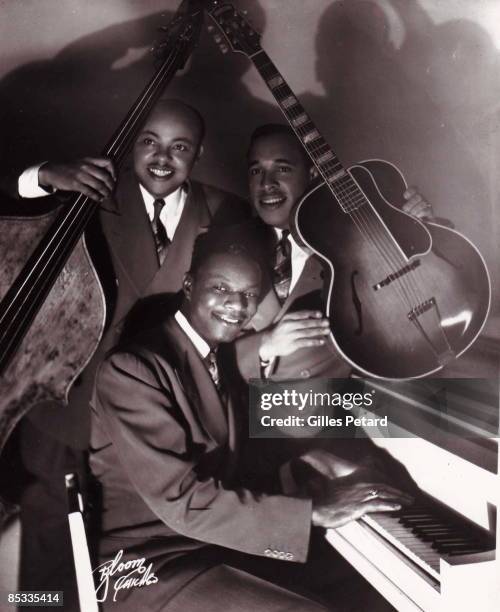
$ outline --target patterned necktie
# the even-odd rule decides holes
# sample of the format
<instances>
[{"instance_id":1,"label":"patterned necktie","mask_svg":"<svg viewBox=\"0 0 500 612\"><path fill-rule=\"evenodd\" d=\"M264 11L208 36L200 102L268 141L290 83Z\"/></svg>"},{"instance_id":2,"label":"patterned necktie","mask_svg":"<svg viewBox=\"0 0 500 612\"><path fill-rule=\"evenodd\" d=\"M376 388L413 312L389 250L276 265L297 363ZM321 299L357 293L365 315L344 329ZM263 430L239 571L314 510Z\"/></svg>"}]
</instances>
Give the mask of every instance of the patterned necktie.
<instances>
[{"instance_id":1,"label":"patterned necktie","mask_svg":"<svg viewBox=\"0 0 500 612\"><path fill-rule=\"evenodd\" d=\"M290 232L289 230L283 230L280 240L277 242L275 252L275 261L273 269L273 284L277 295L282 305L288 296L290 287L292 273L291 260L291 244L288 239Z\"/></svg>"},{"instance_id":2,"label":"patterned necktie","mask_svg":"<svg viewBox=\"0 0 500 612\"><path fill-rule=\"evenodd\" d=\"M169 246L171 242L167 234L165 227L160 219L160 214L166 202L162 199L156 199L153 204L154 206L154 214L152 222L152 226L159 264L161 266L167 254Z\"/></svg>"},{"instance_id":3,"label":"patterned necktie","mask_svg":"<svg viewBox=\"0 0 500 612\"><path fill-rule=\"evenodd\" d=\"M207 366L211 377L217 389L220 389L220 379L217 361L216 352L210 351L206 357L205 362Z\"/></svg>"}]
</instances>

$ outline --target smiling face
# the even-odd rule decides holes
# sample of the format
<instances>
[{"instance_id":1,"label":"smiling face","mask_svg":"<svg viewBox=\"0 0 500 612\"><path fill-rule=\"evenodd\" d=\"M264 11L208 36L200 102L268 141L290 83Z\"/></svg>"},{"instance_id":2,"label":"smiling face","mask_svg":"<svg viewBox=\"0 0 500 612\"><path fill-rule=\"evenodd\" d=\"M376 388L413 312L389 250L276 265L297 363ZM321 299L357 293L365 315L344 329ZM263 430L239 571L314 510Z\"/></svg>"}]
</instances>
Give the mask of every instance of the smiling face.
<instances>
[{"instance_id":1,"label":"smiling face","mask_svg":"<svg viewBox=\"0 0 500 612\"><path fill-rule=\"evenodd\" d=\"M248 155L248 174L250 197L252 203L258 215L266 224L283 229L289 229L289 219L291 210L308 188L312 175L299 144L294 136L286 133L275 133L257 137L251 144Z\"/></svg>"},{"instance_id":2,"label":"smiling face","mask_svg":"<svg viewBox=\"0 0 500 612\"><path fill-rule=\"evenodd\" d=\"M259 266L245 254L235 254L227 252L214 254L208 257L194 274L186 274L183 287L185 296L183 311L191 325L212 349L221 343L233 341L244 326L256 312L261 288L261 272Z\"/></svg>"},{"instance_id":3,"label":"smiling face","mask_svg":"<svg viewBox=\"0 0 500 612\"><path fill-rule=\"evenodd\" d=\"M187 180L195 162L201 153L201 143L203 127L199 118L193 110L179 102L171 101L165 101L159 103L153 111L140 132L135 142L133 151L134 169L138 180L149 193L155 197L162 198L173 192Z\"/></svg>"}]
</instances>

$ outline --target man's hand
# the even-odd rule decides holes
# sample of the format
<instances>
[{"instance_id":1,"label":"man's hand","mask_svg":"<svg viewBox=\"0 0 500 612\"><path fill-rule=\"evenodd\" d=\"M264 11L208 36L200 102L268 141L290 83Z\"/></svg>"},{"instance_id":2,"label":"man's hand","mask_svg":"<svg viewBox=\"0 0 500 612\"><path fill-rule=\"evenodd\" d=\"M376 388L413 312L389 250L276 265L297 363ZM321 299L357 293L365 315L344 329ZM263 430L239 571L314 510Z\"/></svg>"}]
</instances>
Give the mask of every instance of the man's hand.
<instances>
[{"instance_id":1,"label":"man's hand","mask_svg":"<svg viewBox=\"0 0 500 612\"><path fill-rule=\"evenodd\" d=\"M424 198L414 187L410 187L404 192L403 196L406 201L402 208L402 210L419 219L432 218L434 217L432 206Z\"/></svg>"},{"instance_id":2,"label":"man's hand","mask_svg":"<svg viewBox=\"0 0 500 612\"><path fill-rule=\"evenodd\" d=\"M370 512L393 512L401 509L402 505L410 505L413 501L412 497L395 488L383 483L361 481L356 483L351 476L330 481L317 496L313 496L313 504L312 521L313 525L325 528L337 528Z\"/></svg>"},{"instance_id":3,"label":"man's hand","mask_svg":"<svg viewBox=\"0 0 500 612\"><path fill-rule=\"evenodd\" d=\"M40 186L57 190L80 192L95 201L101 201L112 194L116 177L115 170L112 162L108 159L88 157L66 163L48 162L40 167L38 177Z\"/></svg>"},{"instance_id":4,"label":"man's hand","mask_svg":"<svg viewBox=\"0 0 500 612\"><path fill-rule=\"evenodd\" d=\"M287 314L270 330L264 333L259 352L260 359L264 361L270 361L276 357L288 355L302 348L320 346L324 344L330 331L328 319L324 318L320 311L305 310Z\"/></svg>"}]
</instances>

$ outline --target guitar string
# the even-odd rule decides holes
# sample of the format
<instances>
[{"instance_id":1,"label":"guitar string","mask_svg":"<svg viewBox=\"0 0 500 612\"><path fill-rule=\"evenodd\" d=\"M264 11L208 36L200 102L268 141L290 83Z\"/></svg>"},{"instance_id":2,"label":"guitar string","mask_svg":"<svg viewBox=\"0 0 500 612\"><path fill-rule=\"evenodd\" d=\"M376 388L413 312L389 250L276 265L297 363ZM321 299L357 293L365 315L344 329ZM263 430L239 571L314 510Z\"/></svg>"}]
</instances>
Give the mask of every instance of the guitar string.
<instances>
[{"instance_id":1,"label":"guitar string","mask_svg":"<svg viewBox=\"0 0 500 612\"><path fill-rule=\"evenodd\" d=\"M25 281L2 315L0 323L4 321L9 309L18 302L22 302L6 327L5 336L9 335L9 328L22 316L19 325L23 325L31 315L31 311L46 288L46 279L41 278L48 265L61 262L67 255L67 251L72 250L63 244L67 239L67 234L72 231L72 238L80 234L94 212L94 208L88 203L88 199L82 196L77 199L64 216L50 241L30 271ZM144 109L139 110L139 106L151 104L166 74L174 64L178 54L176 48L164 62L140 96L112 144L108 147L109 155L120 155L120 137L123 143L142 117L141 113ZM27 291L22 291L36 270L38 277ZM44 258L50 247L52 251L48 254L48 261L44 263ZM25 301L31 297L33 298L27 306ZM40 289L36 286L37 282L41 285ZM54 247L51 243L58 240ZM82 214L83 209L89 213ZM12 342L8 343L7 348L9 348ZM1 344L5 344L4 338ZM41 265L42 269L37 271ZM36 294L33 299L34 291ZM61 252L61 244L63 248Z\"/></svg>"},{"instance_id":2,"label":"guitar string","mask_svg":"<svg viewBox=\"0 0 500 612\"><path fill-rule=\"evenodd\" d=\"M315 126L290 89L286 84L282 76L275 68L271 62L267 62L274 74L267 78L265 74L262 74L266 81L278 75L283 80L283 84L276 87L272 88L273 93L279 103L288 97L292 96L298 102L288 109L284 109L280 103L280 107L303 143L304 136L312 130L305 127L308 123L315 129ZM383 248L383 241L378 240L378 245L376 240L377 236L373 230L370 231L370 224L366 222L359 214L357 219L349 210L350 216L364 237L370 241L381 258L389 267L386 276L397 271L399 268L393 269L394 263L394 254L389 250ZM318 164L315 159L315 154L317 150L325 145L328 147L327 143L325 142L318 145L311 144L309 147L305 147L308 153L312 155L315 165L320 166L319 170L324 179L328 171L324 172L322 167L332 164L335 158L324 164ZM352 193L345 189L339 188L343 198L351 205L355 207L360 203L352 199ZM306 115L307 119L302 126L297 127L293 125L293 120L302 115ZM402 286L402 296L411 309L411 301ZM342 165L337 161L334 168L342 168ZM332 189L330 181L325 180L326 184ZM355 191L363 195L357 188L358 187L354 184ZM294 106L299 106L298 111L294 111ZM334 196L338 197L334 192Z\"/></svg>"},{"instance_id":3,"label":"guitar string","mask_svg":"<svg viewBox=\"0 0 500 612\"><path fill-rule=\"evenodd\" d=\"M390 266L394 266L394 261L400 263L399 267L393 267L392 274L396 273L409 263L409 258L402 259L392 234L388 242L387 230L382 224L364 193L354 185L354 190L348 188L344 190L341 184L337 183L336 190L342 194L338 197L340 205L343 196L348 202L348 209L344 212L349 212L352 220L359 230L364 229L363 236L370 238L370 242L376 246L376 252L381 260ZM303 134L300 129L309 123L314 130L315 127L309 116L305 112L282 76L277 70L268 56L264 53L267 62L261 66L252 58L266 82L276 76L280 77L284 86L270 88L280 104L279 92L275 90L283 89L282 100L291 95L301 110L296 117L304 113L306 121L297 126L290 121L289 114L293 117L293 104L290 109L286 109L280 105L282 111L318 168L324 181L335 196L332 183L328 174L331 169L330 160L320 164L315 160L314 141L308 146L304 141L304 137L310 130ZM421 275L420 270L415 279L414 270L411 270L411 278L404 274L397 279L393 287L407 303L411 313L412 305L410 294L414 294L414 306L424 303L417 295L421 289L420 285ZM335 155L333 159L335 171L342 169L342 164L335 162ZM263 72L268 66L273 74L266 76ZM351 212L349 203L354 204L355 210ZM355 193L360 191L361 199ZM359 212L355 212L357 207L361 207ZM320 144L319 148L324 145Z\"/></svg>"},{"instance_id":4,"label":"guitar string","mask_svg":"<svg viewBox=\"0 0 500 612\"><path fill-rule=\"evenodd\" d=\"M387 240L386 231L372 210L369 201L361 190L357 186L348 173L348 180L352 183L345 189L338 180L334 194L341 202L342 198L347 201L348 206L342 208L364 226L366 237L373 236L372 242L376 242L375 246L379 249L385 259L389 261L389 266L395 266L386 276L397 273L401 268L408 264L407 260L401 258L401 254L391 239ZM303 115L308 119L295 129L307 151L315 157L322 148L330 149L322 137L315 140L324 141L315 145L314 141L310 144L304 143L304 137L316 128L296 97L287 85L282 76L278 73L284 84L272 89L276 94L278 102L291 97L296 102L289 108L281 107L285 115L290 122ZM408 295L413 294L413 305L422 303L422 299L418 294L420 288L413 278L402 280L403 290L409 307L412 308L412 302ZM326 183L333 191L333 187L328 175L341 169L343 170L343 166L332 151L333 158L320 164L320 173L327 175ZM364 210L362 205L366 202L371 215ZM350 209L360 207L360 213L355 213ZM271 61L268 66L275 70ZM336 192L341 194L340 199ZM307 127L308 123L312 129ZM298 106L298 110L293 109Z\"/></svg>"},{"instance_id":5,"label":"guitar string","mask_svg":"<svg viewBox=\"0 0 500 612\"><path fill-rule=\"evenodd\" d=\"M388 276L393 270L392 266L394 266L383 251L376 242L374 233L369 231L369 229L363 221L363 219L357 219L347 207L348 210L354 224L368 243L372 245L375 253L381 261L386 270L386 276ZM334 192L334 197L340 200L340 203L343 209L342 202L342 198L352 204L353 200L349 191L340 189L342 196L341 198ZM411 307L411 304L404 292L399 288L400 298ZM327 185L331 190L331 183L325 177L324 169L320 167L319 170ZM296 132L301 139L303 139L303 135L297 129ZM310 147L312 155L314 160L314 148ZM288 113L291 115L293 121L293 110ZM355 208L351 204L351 208ZM287 114L284 115L288 118Z\"/></svg>"},{"instance_id":6,"label":"guitar string","mask_svg":"<svg viewBox=\"0 0 500 612\"><path fill-rule=\"evenodd\" d=\"M260 57L258 62L253 58L256 66L266 82L278 76L282 83L271 89L283 112L306 149L313 159L328 187L333 191L333 186L328 176L329 166L335 161L333 169L344 169L333 153L333 159L320 164L315 160L315 148L320 149L325 144L327 151L331 151L326 143L321 143L316 147L313 140L308 146L304 141L304 136L310 131L305 126L309 123L314 130L315 126L286 82L266 53L262 51L265 59L263 64ZM341 194L340 198L334 193L342 205L342 196L351 206L345 211L350 213L351 218L359 229L364 229L363 235L370 240L380 258L389 266L389 275L397 272L407 263L391 240L387 241L386 231L372 210L369 202L353 181L354 193L352 198L353 189L343 189L341 185L337 185L337 191ZM408 293L415 293L415 287L405 279L401 284L400 291L411 309L412 303ZM280 103L290 97L295 103L286 109ZM306 121L302 121L298 126L292 121L302 115L306 117ZM356 208L361 204L361 212L350 212L349 208ZM364 199L371 214L364 211ZM361 200L356 195L357 191L361 196ZM399 283L393 286L398 290ZM298 106L298 112L293 109ZM306 134L300 133L305 130ZM266 75L266 71L271 73Z\"/></svg>"}]
</instances>

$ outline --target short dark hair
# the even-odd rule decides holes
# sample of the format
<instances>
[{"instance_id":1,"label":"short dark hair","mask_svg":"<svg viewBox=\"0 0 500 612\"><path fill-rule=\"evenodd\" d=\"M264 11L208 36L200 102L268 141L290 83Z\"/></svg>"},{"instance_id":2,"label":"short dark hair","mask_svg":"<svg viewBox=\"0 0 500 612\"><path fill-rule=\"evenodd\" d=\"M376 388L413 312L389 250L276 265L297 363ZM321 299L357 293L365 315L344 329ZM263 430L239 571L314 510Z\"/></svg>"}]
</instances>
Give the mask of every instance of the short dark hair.
<instances>
[{"instance_id":1,"label":"short dark hair","mask_svg":"<svg viewBox=\"0 0 500 612\"><path fill-rule=\"evenodd\" d=\"M161 97L156 103L153 109L159 106L164 105L170 105L174 107L176 106L185 109L190 112L197 123L200 135L200 145L203 141L205 136L206 130L206 126L205 121L202 115L195 107L181 99L164 97Z\"/></svg>"},{"instance_id":2,"label":"short dark hair","mask_svg":"<svg viewBox=\"0 0 500 612\"><path fill-rule=\"evenodd\" d=\"M253 224L249 222L243 224L221 227L213 227L206 232L199 235L195 241L189 273L194 275L207 260L210 256L224 254L240 255L252 260L256 263L263 273L266 267L265 258L262 254L262 250L259 244L259 236L254 230Z\"/></svg>"},{"instance_id":3,"label":"short dark hair","mask_svg":"<svg viewBox=\"0 0 500 612\"><path fill-rule=\"evenodd\" d=\"M303 146L302 145L298 137L290 126L286 124L276 123L268 123L256 127L250 137L250 140L247 152L247 160L252 146L254 142L259 139L265 137L277 135L286 135L292 137L296 142L298 150L302 153L305 162L307 166L311 166L313 162L312 162Z\"/></svg>"}]
</instances>

